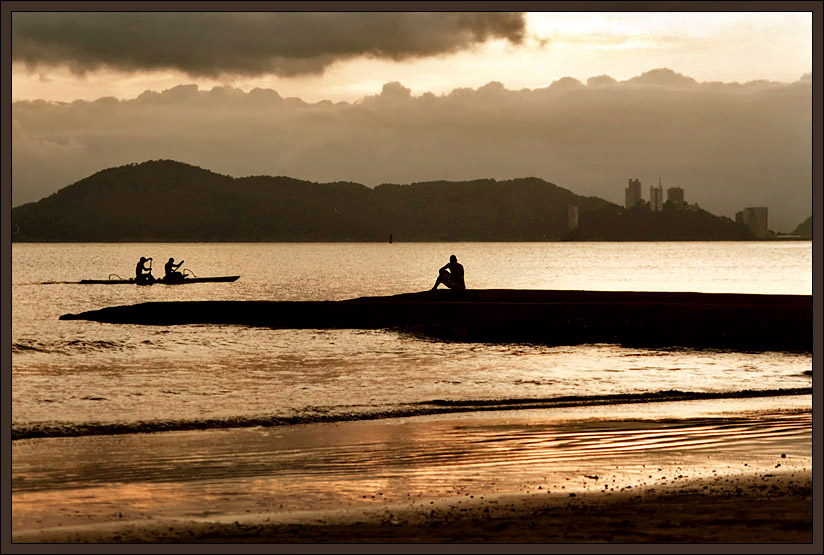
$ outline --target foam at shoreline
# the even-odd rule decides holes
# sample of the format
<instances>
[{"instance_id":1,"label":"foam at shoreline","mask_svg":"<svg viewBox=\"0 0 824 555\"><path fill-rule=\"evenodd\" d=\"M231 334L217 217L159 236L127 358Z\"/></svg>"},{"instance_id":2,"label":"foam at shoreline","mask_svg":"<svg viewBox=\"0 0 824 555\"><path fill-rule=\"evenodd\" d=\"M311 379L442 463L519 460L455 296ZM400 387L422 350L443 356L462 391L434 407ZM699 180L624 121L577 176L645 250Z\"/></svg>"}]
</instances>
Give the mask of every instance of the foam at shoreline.
<instances>
[{"instance_id":1,"label":"foam at shoreline","mask_svg":"<svg viewBox=\"0 0 824 555\"><path fill-rule=\"evenodd\" d=\"M292 426L302 424L373 420L444 414L515 410L546 409L570 407L599 406L713 399L740 399L794 395L810 395L813 388L788 388L767 390L744 390L728 392L702 392L662 391L650 393L583 396L568 396L539 399L508 399L464 400L435 399L386 410L354 410L350 407L331 407L319 412L308 411L295 415L269 415L216 418L126 422L50 423L20 424L12 426L12 440L19 440L52 437L73 437L99 435L110 435L232 428Z\"/></svg>"},{"instance_id":2,"label":"foam at shoreline","mask_svg":"<svg viewBox=\"0 0 824 555\"><path fill-rule=\"evenodd\" d=\"M319 424L282 429L240 429L14 442L16 476L13 485L13 526L15 542L190 542L261 543L390 541L437 542L570 542L613 541L810 542L811 525L811 418L809 401L788 397L604 407L426 416L408 419Z\"/></svg>"}]
</instances>

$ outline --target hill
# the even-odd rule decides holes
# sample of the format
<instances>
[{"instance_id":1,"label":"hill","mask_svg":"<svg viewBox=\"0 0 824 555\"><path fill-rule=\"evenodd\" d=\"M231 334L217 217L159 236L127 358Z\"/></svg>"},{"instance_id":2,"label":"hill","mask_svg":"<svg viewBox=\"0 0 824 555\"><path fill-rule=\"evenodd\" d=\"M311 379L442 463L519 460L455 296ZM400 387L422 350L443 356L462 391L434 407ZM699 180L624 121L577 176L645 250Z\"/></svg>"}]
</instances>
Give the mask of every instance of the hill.
<instances>
[{"instance_id":1,"label":"hill","mask_svg":"<svg viewBox=\"0 0 824 555\"><path fill-rule=\"evenodd\" d=\"M405 185L385 184L372 189L358 183L342 182L320 184L281 176L230 177L176 161L158 160L103 170L62 189L39 201L12 209L13 240L18 242L301 241L387 241L390 233L399 241L530 241L559 239L568 232L568 205L577 205L580 215L614 206L596 197L583 197L535 177L500 181L490 179L460 182L438 181Z\"/></svg>"},{"instance_id":2,"label":"hill","mask_svg":"<svg viewBox=\"0 0 824 555\"><path fill-rule=\"evenodd\" d=\"M798 225L792 233L793 235L797 235L805 239L812 239L813 232L812 225L812 216L811 216L805 220L805 221Z\"/></svg>"},{"instance_id":3,"label":"hill","mask_svg":"<svg viewBox=\"0 0 824 555\"><path fill-rule=\"evenodd\" d=\"M651 211L647 205L641 205L628 209L612 207L589 212L581 216L579 226L564 237L567 241L679 241L747 240L753 238L748 229L728 218L716 216L696 206L680 206L666 201L661 212Z\"/></svg>"}]
</instances>

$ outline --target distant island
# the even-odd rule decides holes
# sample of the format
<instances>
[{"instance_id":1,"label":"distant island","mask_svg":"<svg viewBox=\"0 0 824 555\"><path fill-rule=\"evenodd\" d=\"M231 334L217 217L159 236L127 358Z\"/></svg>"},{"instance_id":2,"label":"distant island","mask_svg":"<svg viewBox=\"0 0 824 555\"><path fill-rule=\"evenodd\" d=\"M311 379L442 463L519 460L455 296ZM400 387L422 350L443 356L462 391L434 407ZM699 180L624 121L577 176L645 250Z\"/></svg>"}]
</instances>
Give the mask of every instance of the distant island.
<instances>
[{"instance_id":1,"label":"distant island","mask_svg":"<svg viewBox=\"0 0 824 555\"><path fill-rule=\"evenodd\" d=\"M811 240L813 235L812 220L812 216L811 216L796 227L792 234L801 238Z\"/></svg>"},{"instance_id":2,"label":"distant island","mask_svg":"<svg viewBox=\"0 0 824 555\"><path fill-rule=\"evenodd\" d=\"M34 203L25 204L12 209L13 242L191 242L345 241L376 242L398 241L473 241L746 240L752 238L744 225L699 209L671 209L653 213L640 207L628 210L600 198L580 196L536 177L498 181L491 179L458 182L438 181L405 185L383 184L372 189L354 182L317 183L281 176L230 177L176 161L157 160L102 170Z\"/></svg>"}]
</instances>

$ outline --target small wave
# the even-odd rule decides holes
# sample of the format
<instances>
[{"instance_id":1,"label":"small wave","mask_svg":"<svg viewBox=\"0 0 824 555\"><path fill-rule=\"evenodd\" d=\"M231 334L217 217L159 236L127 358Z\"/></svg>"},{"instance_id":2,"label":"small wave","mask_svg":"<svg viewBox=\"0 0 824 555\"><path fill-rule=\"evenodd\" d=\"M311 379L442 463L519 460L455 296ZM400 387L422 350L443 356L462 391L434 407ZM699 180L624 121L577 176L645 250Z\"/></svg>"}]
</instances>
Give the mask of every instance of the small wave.
<instances>
[{"instance_id":1,"label":"small wave","mask_svg":"<svg viewBox=\"0 0 824 555\"><path fill-rule=\"evenodd\" d=\"M47 346L37 341L30 341L22 340L24 341L12 343L11 352L14 354L19 354L39 352L47 353L52 351Z\"/></svg>"},{"instance_id":2,"label":"small wave","mask_svg":"<svg viewBox=\"0 0 824 555\"><path fill-rule=\"evenodd\" d=\"M54 437L73 437L95 435L112 435L252 427L290 426L304 424L397 418L467 412L560 408L567 407L716 399L731 399L812 394L812 388L789 388L766 390L748 390L728 392L685 392L673 390L652 393L593 396L571 396L541 399L432 400L385 410L358 410L345 412L342 408L318 407L308 407L303 414L291 416L247 416L219 418L105 423L12 425L12 440Z\"/></svg>"},{"instance_id":3,"label":"small wave","mask_svg":"<svg viewBox=\"0 0 824 555\"><path fill-rule=\"evenodd\" d=\"M783 389L726 391L728 392L686 392L675 390L670 390L648 393L600 395L586 396L566 396L547 398L532 398L477 400L445 400L439 399L425 402L420 404L450 407L505 407L514 406L522 408L552 408L597 405L697 400L716 399L731 399L793 395L812 394L812 388L786 388Z\"/></svg>"},{"instance_id":4,"label":"small wave","mask_svg":"<svg viewBox=\"0 0 824 555\"><path fill-rule=\"evenodd\" d=\"M92 340L74 339L76 340L44 342L37 340L21 340L12 344L11 353L16 354L46 353L55 354L86 354L92 352L97 352L133 348L128 343L102 340Z\"/></svg>"},{"instance_id":5,"label":"small wave","mask_svg":"<svg viewBox=\"0 0 824 555\"><path fill-rule=\"evenodd\" d=\"M516 385L534 385L539 386L556 384L556 380L526 380L518 379L513 382Z\"/></svg>"},{"instance_id":6,"label":"small wave","mask_svg":"<svg viewBox=\"0 0 824 555\"><path fill-rule=\"evenodd\" d=\"M90 341L84 340L72 340L65 343L69 348L76 348L82 350L106 350L118 348L122 346L122 344L116 342L100 340L94 340Z\"/></svg>"}]
</instances>

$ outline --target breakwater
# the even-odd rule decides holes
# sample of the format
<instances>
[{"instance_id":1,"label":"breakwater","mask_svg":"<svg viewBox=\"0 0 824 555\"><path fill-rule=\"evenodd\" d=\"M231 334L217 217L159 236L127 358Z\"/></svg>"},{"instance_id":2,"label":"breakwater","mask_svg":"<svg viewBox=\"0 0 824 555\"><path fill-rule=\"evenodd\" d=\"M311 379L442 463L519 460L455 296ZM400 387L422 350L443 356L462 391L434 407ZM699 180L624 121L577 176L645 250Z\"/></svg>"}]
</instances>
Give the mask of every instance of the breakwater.
<instances>
[{"instance_id":1,"label":"breakwater","mask_svg":"<svg viewBox=\"0 0 824 555\"><path fill-rule=\"evenodd\" d=\"M813 340L813 304L811 295L778 295L660 292L565 291L545 290L489 290L439 290L380 297L368 297L339 301L200 301L154 302L109 307L77 314L63 314L60 319L163 326L193 324L242 325L289 329L353 328L358 329L397 328L435 338L457 341L528 342L558 345L590 343L616 343L633 346L712 348L752 350L786 350L811 352Z\"/></svg>"}]
</instances>

